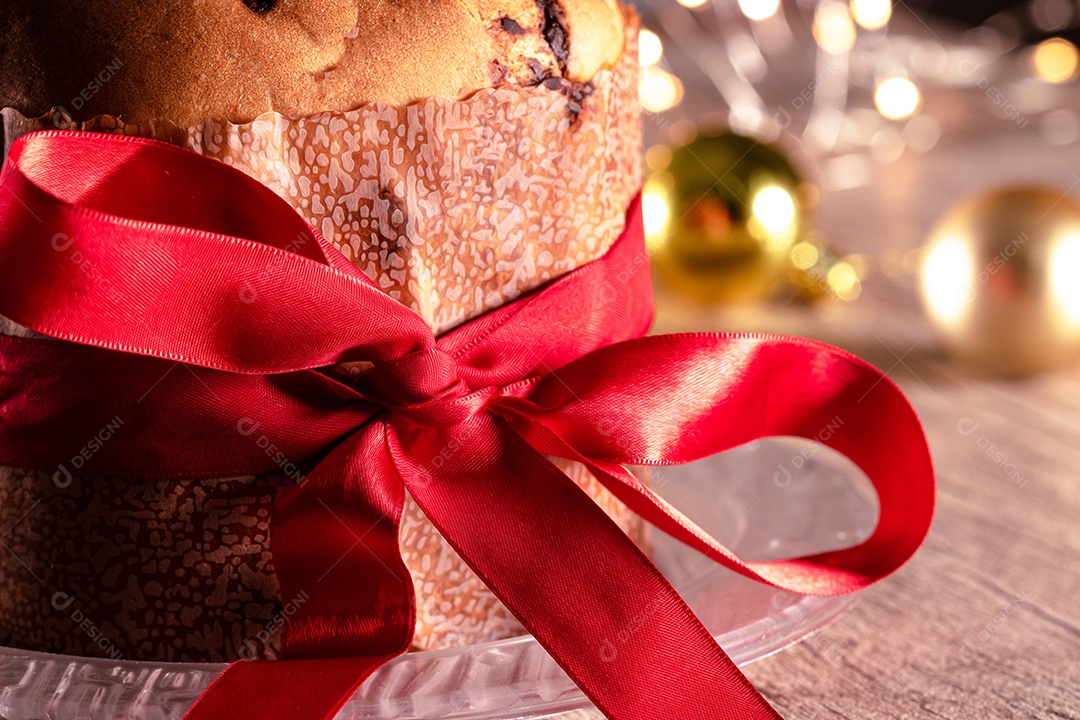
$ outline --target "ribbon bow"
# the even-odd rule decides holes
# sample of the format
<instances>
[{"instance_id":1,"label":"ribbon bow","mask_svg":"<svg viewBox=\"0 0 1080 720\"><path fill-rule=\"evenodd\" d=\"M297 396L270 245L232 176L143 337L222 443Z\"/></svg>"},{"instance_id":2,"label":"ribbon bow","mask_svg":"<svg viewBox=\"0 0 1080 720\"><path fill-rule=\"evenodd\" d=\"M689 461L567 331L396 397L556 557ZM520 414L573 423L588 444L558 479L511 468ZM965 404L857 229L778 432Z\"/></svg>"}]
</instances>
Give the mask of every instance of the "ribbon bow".
<instances>
[{"instance_id":1,"label":"ribbon bow","mask_svg":"<svg viewBox=\"0 0 1080 720\"><path fill-rule=\"evenodd\" d=\"M54 468L81 439L118 414L139 431L114 438L85 463L84 474L140 478L218 477L278 470L284 461L318 460L312 471L279 499L273 511L271 546L283 600L305 591L310 597L286 623L282 661L235 662L202 696L186 717L331 718L373 669L409 648L415 617L412 583L398 553L398 527L406 489L452 546L609 718L705 720L779 717L746 680L651 562L547 456L582 462L614 495L655 526L738 573L795 593L829 595L856 591L892 572L916 552L931 522L934 489L930 458L917 417L894 384L867 364L840 350L810 341L772 336L701 334L643 337L653 311L638 203L629 210L626 232L604 257L436 339L421 318L386 295L268 189L234 169L171 145L134 138L51 131L23 136L13 145L0 181L0 314L53 339L0 338L0 463L29 468ZM880 520L871 538L855 547L787 561L743 562L642 484L623 465L680 465L768 435L818 436L825 427L837 428L825 441L865 471L880 496ZM256 430L278 448L272 456L251 439Z\"/></svg>"}]
</instances>

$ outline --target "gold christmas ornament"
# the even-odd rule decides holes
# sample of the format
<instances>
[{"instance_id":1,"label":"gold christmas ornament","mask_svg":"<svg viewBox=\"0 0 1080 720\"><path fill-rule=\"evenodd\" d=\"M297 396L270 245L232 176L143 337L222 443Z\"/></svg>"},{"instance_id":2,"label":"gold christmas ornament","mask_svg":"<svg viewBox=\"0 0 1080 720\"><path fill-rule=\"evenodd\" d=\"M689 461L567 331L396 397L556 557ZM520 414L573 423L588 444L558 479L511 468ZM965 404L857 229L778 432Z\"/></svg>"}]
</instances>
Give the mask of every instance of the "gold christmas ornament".
<instances>
[{"instance_id":1,"label":"gold christmas ornament","mask_svg":"<svg viewBox=\"0 0 1080 720\"><path fill-rule=\"evenodd\" d=\"M968 200L951 209L935 227L924 250L920 274L923 302L944 347L956 357L1001 375L1025 375L1061 366L1080 356L1080 206L1063 191L1050 188L1026 186L995 190Z\"/></svg>"},{"instance_id":2,"label":"gold christmas ornament","mask_svg":"<svg viewBox=\"0 0 1080 720\"><path fill-rule=\"evenodd\" d=\"M730 133L700 135L682 147L672 149L670 153L649 153L661 161L645 187L646 221L654 265L661 280L675 290L708 302L735 302L765 299L774 293L788 271L790 250L800 239L807 224L806 193L801 178L785 155L780 150L754 139Z\"/></svg>"}]
</instances>

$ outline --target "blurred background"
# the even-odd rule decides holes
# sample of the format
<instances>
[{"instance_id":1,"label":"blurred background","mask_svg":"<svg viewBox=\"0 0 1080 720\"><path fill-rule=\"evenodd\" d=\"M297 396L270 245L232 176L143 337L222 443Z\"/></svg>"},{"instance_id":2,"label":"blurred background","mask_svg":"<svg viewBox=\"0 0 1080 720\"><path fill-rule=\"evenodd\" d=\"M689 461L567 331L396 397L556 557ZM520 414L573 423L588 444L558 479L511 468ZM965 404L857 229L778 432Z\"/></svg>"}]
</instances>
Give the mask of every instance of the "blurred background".
<instances>
[{"instance_id":1,"label":"blurred background","mask_svg":"<svg viewBox=\"0 0 1080 720\"><path fill-rule=\"evenodd\" d=\"M934 371L981 377L1021 377L1076 366L1080 355L1080 209L1075 198L1080 171L1080 95L1078 87L1080 0L649 0L638 5L645 27L640 44L648 180L643 201L660 297L660 330L707 329L774 331L817 337L849 348L888 368L901 358L924 359Z\"/></svg>"}]
</instances>

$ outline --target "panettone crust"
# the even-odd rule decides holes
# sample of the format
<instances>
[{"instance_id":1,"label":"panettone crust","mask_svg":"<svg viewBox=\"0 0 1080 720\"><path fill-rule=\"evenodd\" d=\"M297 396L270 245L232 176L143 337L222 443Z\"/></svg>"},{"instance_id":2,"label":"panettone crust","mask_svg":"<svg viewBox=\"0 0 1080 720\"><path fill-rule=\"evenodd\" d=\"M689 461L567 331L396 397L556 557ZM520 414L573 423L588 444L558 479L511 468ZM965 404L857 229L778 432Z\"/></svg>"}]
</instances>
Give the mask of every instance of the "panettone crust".
<instances>
[{"instance_id":1,"label":"panettone crust","mask_svg":"<svg viewBox=\"0 0 1080 720\"><path fill-rule=\"evenodd\" d=\"M12 107L31 117L60 106L75 120L108 114L132 123L160 117L185 125L211 117L244 123L269 110L296 117L326 110L349 110L371 100L402 103L428 97L458 98L501 83L535 84L554 76L582 83L619 58L623 42L623 14L616 0L249 0L4 0L0 6L0 107Z\"/></svg>"}]
</instances>

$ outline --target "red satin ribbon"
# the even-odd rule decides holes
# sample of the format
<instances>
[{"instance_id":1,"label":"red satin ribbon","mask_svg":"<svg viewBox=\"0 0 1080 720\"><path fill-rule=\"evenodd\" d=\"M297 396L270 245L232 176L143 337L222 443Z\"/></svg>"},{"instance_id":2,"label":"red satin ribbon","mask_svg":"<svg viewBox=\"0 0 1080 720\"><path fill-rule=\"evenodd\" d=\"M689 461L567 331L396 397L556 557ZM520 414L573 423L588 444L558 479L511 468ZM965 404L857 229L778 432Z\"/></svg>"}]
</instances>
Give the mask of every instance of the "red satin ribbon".
<instances>
[{"instance_id":1,"label":"red satin ribbon","mask_svg":"<svg viewBox=\"0 0 1080 720\"><path fill-rule=\"evenodd\" d=\"M284 601L304 591L310 597L287 622L283 661L236 662L203 694L186 718L331 718L374 668L408 648L415 623L412 585L398 552L398 527L406 489L455 549L609 718L705 720L779 717L731 662L661 574L591 499L545 457L552 455L583 462L609 489L649 522L735 571L794 593L830 595L857 591L894 571L917 550L932 520L934 489L929 453L915 414L893 383L860 359L820 343L774 336L703 334L644 337L653 309L639 207L632 207L624 235L604 257L437 339L418 316L382 293L276 195L238 171L179 148L143 139L53 131L23 136L12 146L0 182L0 314L61 341L0 338L0 463L52 470L116 415L125 427L84 464L81 474L141 478L200 478L273 471L308 458L321 458L305 479L281 497L272 515L272 550ZM622 466L683 464L765 436L820 438L864 469L880 497L880 521L871 538L857 547L787 561L743 562L636 480ZM364 369L346 383L335 370Z\"/></svg>"}]
</instances>

